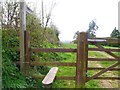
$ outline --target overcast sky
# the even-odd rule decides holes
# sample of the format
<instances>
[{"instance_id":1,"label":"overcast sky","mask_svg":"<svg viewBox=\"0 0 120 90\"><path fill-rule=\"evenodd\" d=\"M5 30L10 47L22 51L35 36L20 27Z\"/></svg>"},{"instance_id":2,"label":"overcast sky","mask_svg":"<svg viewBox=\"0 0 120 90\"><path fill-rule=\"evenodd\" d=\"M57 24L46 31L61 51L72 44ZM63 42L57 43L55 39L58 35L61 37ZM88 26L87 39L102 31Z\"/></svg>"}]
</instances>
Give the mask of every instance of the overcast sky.
<instances>
[{"instance_id":1,"label":"overcast sky","mask_svg":"<svg viewBox=\"0 0 120 90\"><path fill-rule=\"evenodd\" d=\"M58 28L60 32L60 36L59 37L61 41L69 41L73 40L74 33L77 31L86 31L88 28L89 22L94 19L96 19L96 22L99 28L96 33L97 35L97 37L106 37L110 36L110 34L115 27L119 28L118 27L118 1L120 1L120 0L43 0L45 5L46 9L50 7L51 3L52 2L56 2L56 6L54 8L52 12L52 16L51 18L53 22ZM41 4L41 0L34 0L34 4L32 4L38 8L40 8ZM33 0L26 0L28 3L28 1L30 2L32 1L33 3Z\"/></svg>"}]
</instances>

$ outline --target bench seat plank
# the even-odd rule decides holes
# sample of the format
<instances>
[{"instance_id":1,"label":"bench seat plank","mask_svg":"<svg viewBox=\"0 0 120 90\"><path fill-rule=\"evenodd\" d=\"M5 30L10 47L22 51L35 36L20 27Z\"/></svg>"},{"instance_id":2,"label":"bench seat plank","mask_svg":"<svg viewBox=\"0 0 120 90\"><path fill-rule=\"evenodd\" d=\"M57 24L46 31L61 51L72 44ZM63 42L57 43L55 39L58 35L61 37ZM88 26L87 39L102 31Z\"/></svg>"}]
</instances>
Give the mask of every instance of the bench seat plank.
<instances>
[{"instance_id":1,"label":"bench seat plank","mask_svg":"<svg viewBox=\"0 0 120 90\"><path fill-rule=\"evenodd\" d=\"M52 84L55 78L56 74L58 70L58 67L52 67L45 77L42 82L43 85L48 85Z\"/></svg>"}]
</instances>

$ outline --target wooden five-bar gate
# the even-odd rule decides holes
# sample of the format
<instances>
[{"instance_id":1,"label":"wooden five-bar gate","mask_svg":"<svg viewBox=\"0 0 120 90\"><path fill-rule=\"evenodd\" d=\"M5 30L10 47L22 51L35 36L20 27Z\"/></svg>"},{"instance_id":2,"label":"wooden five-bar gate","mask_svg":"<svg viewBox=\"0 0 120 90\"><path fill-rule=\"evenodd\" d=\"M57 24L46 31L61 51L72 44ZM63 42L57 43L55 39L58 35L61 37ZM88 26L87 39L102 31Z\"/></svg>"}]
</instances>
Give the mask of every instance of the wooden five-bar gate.
<instances>
[{"instance_id":1,"label":"wooden five-bar gate","mask_svg":"<svg viewBox=\"0 0 120 90\"><path fill-rule=\"evenodd\" d=\"M118 77L101 77L99 76L108 71L120 71L120 68L115 66L118 66L120 63L120 57L116 55L113 53L111 52L120 52L120 49L117 48L117 49L104 48L101 44L102 43L114 43L118 44L120 43L118 39L108 38L100 38L88 39L87 37L87 33L85 32L81 32L78 37L78 41L77 48L75 49L56 48L37 48L35 47L31 48L30 45L30 37L29 32L25 31L24 33L25 37L24 41L26 42L24 43L25 49L25 61L20 63L22 63L23 71L22 69L23 74L28 75L30 75L30 71L30 66L63 66L76 67L76 75L74 76L56 76L56 80L75 80L76 88L84 87L86 82L87 82L94 79L112 80L120 80L120 76L118 74ZM76 53L76 62L45 62L31 61L30 58L30 53L32 52L36 53L41 52L71 52ZM88 61L116 61L116 63L110 66L105 68L95 67L88 67ZM88 51L103 51L112 56L114 58L100 58L88 57ZM89 77L86 75L88 71L89 70L101 70L96 74L90 77ZM94 44L94 45L99 48L88 48L88 43L90 43ZM32 76L35 78L43 78L44 76L35 75L31 75Z\"/></svg>"},{"instance_id":2,"label":"wooden five-bar gate","mask_svg":"<svg viewBox=\"0 0 120 90\"><path fill-rule=\"evenodd\" d=\"M88 39L87 37L87 33L83 32L80 33L78 37L78 41L77 48L75 49L56 48L35 48L37 47L31 48L30 45L30 36L28 32L26 30L26 13L31 14L32 14L32 10L29 9L26 5L24 1L25 0L21 0L20 5L20 21L21 25L20 36L20 67L22 74L26 75L30 75L30 67L33 66L63 66L76 67L76 75L74 76L56 76L56 80L75 80L76 84L76 88L83 87L85 86L85 83L91 80L96 79L104 79L102 80L108 79L115 80L113 79L120 80L120 76L116 77L101 77L100 75L108 71L120 71L120 68L115 66L118 66L120 63L120 57L116 55L113 53L111 52L120 52L120 49L109 49L105 48L101 45L99 44L104 43L113 43L120 44L120 40L116 39L108 38L100 38ZM42 62L34 61L30 60L30 55L33 51L34 53L43 52L71 52L76 53L76 61L75 63L71 62ZM116 61L116 63L108 67L104 68L93 67L89 67L88 62L89 61ZM94 58L88 57L88 51L103 51L112 56L114 58ZM85 74L88 74L88 70L101 70L96 74L90 77L89 77ZM88 48L88 43L90 43L94 44L94 45L99 48ZM35 78L42 78L45 76L31 75L32 76Z\"/></svg>"}]
</instances>

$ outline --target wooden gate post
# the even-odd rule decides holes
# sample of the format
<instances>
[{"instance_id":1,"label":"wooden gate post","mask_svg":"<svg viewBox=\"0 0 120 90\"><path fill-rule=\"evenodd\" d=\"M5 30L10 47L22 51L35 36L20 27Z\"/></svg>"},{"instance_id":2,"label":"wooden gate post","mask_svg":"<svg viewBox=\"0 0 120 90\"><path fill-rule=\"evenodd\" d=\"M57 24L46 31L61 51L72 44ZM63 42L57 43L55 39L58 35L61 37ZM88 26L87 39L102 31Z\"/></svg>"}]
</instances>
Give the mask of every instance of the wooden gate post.
<instances>
[{"instance_id":1,"label":"wooden gate post","mask_svg":"<svg viewBox=\"0 0 120 90\"><path fill-rule=\"evenodd\" d=\"M86 77L86 67L87 63L86 62L88 58L88 49L87 51L88 46L87 37L87 33L85 32L81 32L78 36L77 52L77 56L76 67L76 88L84 88L85 87Z\"/></svg>"},{"instance_id":2,"label":"wooden gate post","mask_svg":"<svg viewBox=\"0 0 120 90\"><path fill-rule=\"evenodd\" d=\"M24 33L25 41L24 39L25 43L24 41L25 45L25 74L26 76L29 75L30 67L30 36L28 31L25 31Z\"/></svg>"}]
</instances>

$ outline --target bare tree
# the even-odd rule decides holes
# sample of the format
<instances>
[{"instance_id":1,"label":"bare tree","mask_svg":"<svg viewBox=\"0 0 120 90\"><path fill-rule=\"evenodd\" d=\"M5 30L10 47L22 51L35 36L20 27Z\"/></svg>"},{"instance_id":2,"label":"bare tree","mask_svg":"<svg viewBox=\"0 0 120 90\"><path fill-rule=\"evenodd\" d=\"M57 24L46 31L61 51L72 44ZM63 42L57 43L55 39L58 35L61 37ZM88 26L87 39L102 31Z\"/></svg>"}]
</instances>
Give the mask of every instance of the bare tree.
<instances>
[{"instance_id":1,"label":"bare tree","mask_svg":"<svg viewBox=\"0 0 120 90\"><path fill-rule=\"evenodd\" d=\"M0 30L2 27L2 15L3 10L2 6L3 4L0 0Z\"/></svg>"},{"instance_id":2,"label":"bare tree","mask_svg":"<svg viewBox=\"0 0 120 90\"><path fill-rule=\"evenodd\" d=\"M3 16L3 20L2 24L4 28L17 28L19 25L19 2L15 1L16 0L12 1L14 0L10 1L8 0L4 3L3 8L3 14L2 12Z\"/></svg>"},{"instance_id":3,"label":"bare tree","mask_svg":"<svg viewBox=\"0 0 120 90\"><path fill-rule=\"evenodd\" d=\"M42 0L41 4L42 3L41 7L42 5L41 9L42 11L41 12L41 16L42 24L44 28L45 31L51 18L51 15L54 8L56 4L56 2L52 2L50 6L50 8L47 13L45 10L46 8L45 9L44 4L43 0ZM46 13L45 14L45 12L46 12Z\"/></svg>"}]
</instances>

